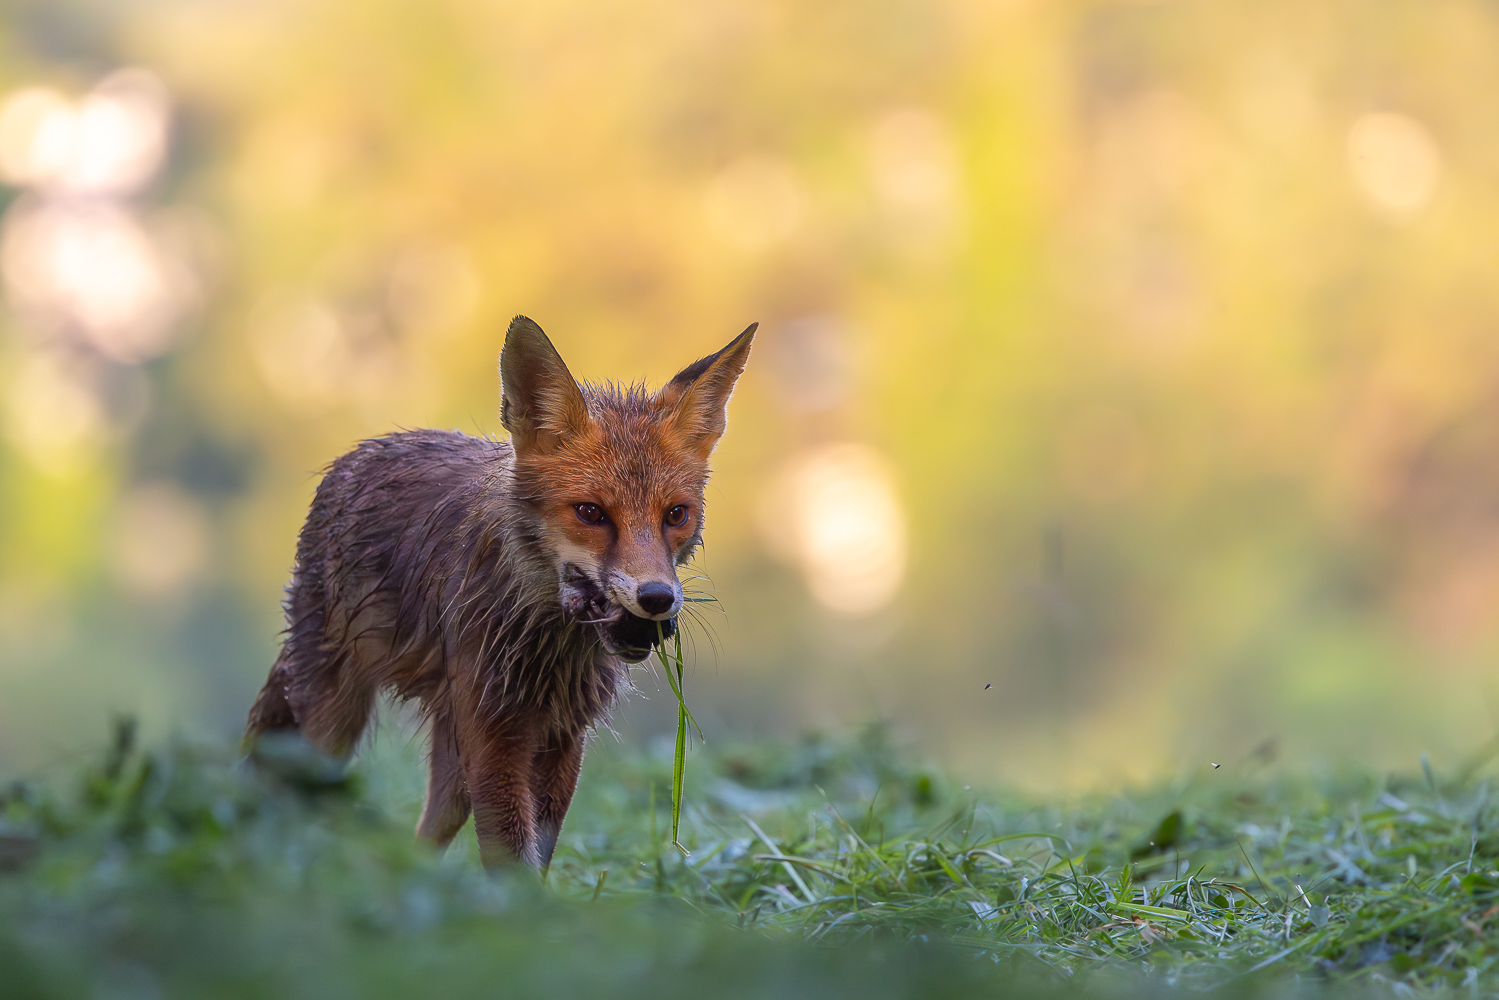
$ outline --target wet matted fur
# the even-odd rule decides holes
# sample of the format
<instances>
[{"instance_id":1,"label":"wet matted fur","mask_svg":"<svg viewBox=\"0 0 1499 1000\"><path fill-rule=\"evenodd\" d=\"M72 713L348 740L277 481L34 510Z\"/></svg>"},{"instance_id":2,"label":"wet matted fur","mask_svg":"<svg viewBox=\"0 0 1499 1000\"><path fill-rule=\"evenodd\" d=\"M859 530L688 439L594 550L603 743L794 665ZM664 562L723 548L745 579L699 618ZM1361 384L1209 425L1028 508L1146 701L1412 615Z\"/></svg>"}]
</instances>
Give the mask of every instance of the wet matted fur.
<instances>
[{"instance_id":1,"label":"wet matted fur","mask_svg":"<svg viewBox=\"0 0 1499 1000\"><path fill-rule=\"evenodd\" d=\"M514 858L536 867L548 863L577 781L587 733L604 718L626 681L627 664L646 656L659 628L670 634L683 599L676 572L700 543L708 457L725 427L727 399L748 358L754 325L717 353L691 365L659 391L577 384L539 327L521 316L511 323L501 361L503 422L512 440L499 442L453 432L413 431L365 441L328 467L301 533L285 606L288 626L283 648L248 718L247 741L272 731L297 730L324 753L347 756L365 731L381 691L421 705L430 737L428 786L417 835L445 846L473 812L483 862L489 866Z\"/></svg>"}]
</instances>

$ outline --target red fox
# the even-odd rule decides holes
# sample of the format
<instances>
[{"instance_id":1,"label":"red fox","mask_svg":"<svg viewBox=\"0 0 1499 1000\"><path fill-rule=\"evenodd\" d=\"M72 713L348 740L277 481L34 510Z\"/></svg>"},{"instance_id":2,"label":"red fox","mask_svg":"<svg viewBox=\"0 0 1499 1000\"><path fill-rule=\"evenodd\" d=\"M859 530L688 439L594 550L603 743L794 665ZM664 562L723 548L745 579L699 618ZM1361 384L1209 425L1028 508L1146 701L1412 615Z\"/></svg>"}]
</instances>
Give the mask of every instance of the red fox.
<instances>
[{"instance_id":1,"label":"red fox","mask_svg":"<svg viewBox=\"0 0 1499 1000\"><path fill-rule=\"evenodd\" d=\"M683 598L677 571L701 543L709 456L726 428L726 403L748 359L756 323L716 353L689 365L659 390L577 383L542 329L518 315L508 329L500 360L504 443L454 432L412 431L364 441L327 468L300 536L285 605L287 628L282 649L248 717L247 745L269 731L300 731L316 748L340 758L350 754L366 729L380 691L420 705L429 727L428 780L417 836L443 848L473 814L482 863L489 867L516 860L537 868L548 865L579 776L586 738L626 685L627 664L644 660L661 634L672 635Z\"/></svg>"}]
</instances>

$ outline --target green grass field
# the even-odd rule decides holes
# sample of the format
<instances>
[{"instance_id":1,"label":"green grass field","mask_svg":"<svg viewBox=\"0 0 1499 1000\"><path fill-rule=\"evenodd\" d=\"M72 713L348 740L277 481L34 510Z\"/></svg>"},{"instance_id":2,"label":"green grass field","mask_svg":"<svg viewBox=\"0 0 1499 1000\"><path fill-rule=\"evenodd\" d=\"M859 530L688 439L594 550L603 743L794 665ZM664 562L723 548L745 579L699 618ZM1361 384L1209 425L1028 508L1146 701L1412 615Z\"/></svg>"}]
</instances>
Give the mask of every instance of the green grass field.
<instances>
[{"instance_id":1,"label":"green grass field","mask_svg":"<svg viewBox=\"0 0 1499 1000\"><path fill-rule=\"evenodd\" d=\"M1358 774L1312 779L1252 758L1162 786L1057 801L962 788L912 764L875 728L850 737L694 750L690 755L681 854L669 842L671 759L642 754L605 735L594 748L553 865L544 882L524 872L484 875L469 833L441 859L410 840L422 781L415 742L390 734L345 777L312 757L283 755L274 774L245 768L230 749L176 746L141 751L125 724L95 761L6 785L0 823L0 995L7 997L413 997L417 996L880 997L1195 993L1282 995L1290 991L1491 994L1499 989L1499 844L1482 756L1463 773Z\"/></svg>"}]
</instances>

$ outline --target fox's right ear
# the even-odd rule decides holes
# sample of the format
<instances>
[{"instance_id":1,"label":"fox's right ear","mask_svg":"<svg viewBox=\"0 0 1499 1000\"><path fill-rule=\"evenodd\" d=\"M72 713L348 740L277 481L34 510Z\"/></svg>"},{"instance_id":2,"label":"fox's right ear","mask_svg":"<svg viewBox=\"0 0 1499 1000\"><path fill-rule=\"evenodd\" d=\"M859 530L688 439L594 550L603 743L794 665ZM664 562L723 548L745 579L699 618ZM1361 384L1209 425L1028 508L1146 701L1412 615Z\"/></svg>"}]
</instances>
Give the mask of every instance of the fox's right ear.
<instances>
[{"instance_id":1,"label":"fox's right ear","mask_svg":"<svg viewBox=\"0 0 1499 1000\"><path fill-rule=\"evenodd\" d=\"M567 437L582 432L590 422L585 400L576 382L558 353L539 326L526 316L517 315L510 324L500 358L500 369L502 388L501 423L510 433L516 451L550 451Z\"/></svg>"},{"instance_id":2,"label":"fox's right ear","mask_svg":"<svg viewBox=\"0 0 1499 1000\"><path fill-rule=\"evenodd\" d=\"M737 380L744 370L758 323L753 323L721 350L690 365L679 373L659 391L658 397L672 408L676 426L705 460L726 429L727 403Z\"/></svg>"}]
</instances>

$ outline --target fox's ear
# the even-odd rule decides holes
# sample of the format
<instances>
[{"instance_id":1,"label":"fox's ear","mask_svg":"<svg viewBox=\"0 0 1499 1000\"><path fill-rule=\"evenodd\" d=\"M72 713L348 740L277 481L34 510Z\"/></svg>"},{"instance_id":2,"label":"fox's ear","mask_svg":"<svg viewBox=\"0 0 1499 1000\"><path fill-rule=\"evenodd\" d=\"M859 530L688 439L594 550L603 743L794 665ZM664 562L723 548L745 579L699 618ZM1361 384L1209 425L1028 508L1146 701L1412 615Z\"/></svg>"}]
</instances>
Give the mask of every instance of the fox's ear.
<instances>
[{"instance_id":1,"label":"fox's ear","mask_svg":"<svg viewBox=\"0 0 1499 1000\"><path fill-rule=\"evenodd\" d=\"M758 323L753 323L721 350L688 366L661 389L660 398L672 406L672 418L678 430L704 459L709 455L726 428L727 404L735 384L745 367Z\"/></svg>"},{"instance_id":2,"label":"fox's ear","mask_svg":"<svg viewBox=\"0 0 1499 1000\"><path fill-rule=\"evenodd\" d=\"M516 451L551 450L567 437L584 431L590 420L586 404L579 387L551 342L536 323L523 315L517 315L510 324L500 358L500 369L502 388L501 423L510 432Z\"/></svg>"}]
</instances>

